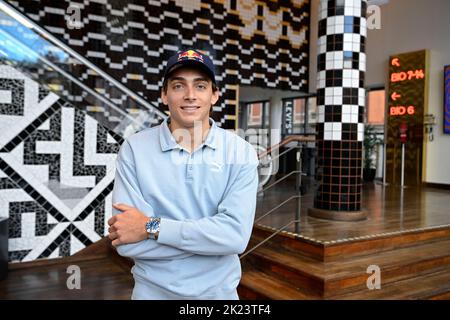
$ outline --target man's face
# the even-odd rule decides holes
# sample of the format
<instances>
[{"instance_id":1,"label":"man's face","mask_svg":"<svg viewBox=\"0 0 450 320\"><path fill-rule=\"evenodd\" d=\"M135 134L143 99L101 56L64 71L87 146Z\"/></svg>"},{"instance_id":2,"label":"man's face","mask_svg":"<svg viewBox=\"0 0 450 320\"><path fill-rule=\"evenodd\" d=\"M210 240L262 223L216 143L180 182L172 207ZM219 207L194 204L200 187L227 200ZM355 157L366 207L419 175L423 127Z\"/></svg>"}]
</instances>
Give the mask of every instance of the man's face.
<instances>
[{"instance_id":1,"label":"man's face","mask_svg":"<svg viewBox=\"0 0 450 320\"><path fill-rule=\"evenodd\" d=\"M168 80L167 88L167 92L162 91L161 97L164 104L168 105L171 118L179 127L190 128L194 126L194 122L199 121L206 123L208 122L210 107L216 103L219 97L218 91L212 92L212 81L204 73L199 70L188 68L181 68L173 72Z\"/></svg>"}]
</instances>

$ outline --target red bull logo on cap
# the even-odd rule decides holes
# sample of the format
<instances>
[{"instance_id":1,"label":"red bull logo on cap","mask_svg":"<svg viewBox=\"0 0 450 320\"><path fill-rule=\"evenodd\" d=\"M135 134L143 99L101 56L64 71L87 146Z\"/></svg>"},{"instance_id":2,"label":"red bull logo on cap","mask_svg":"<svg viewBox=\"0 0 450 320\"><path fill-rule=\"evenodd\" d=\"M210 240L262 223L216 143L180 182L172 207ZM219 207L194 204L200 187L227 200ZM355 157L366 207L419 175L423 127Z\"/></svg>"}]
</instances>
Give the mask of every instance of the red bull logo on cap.
<instances>
[{"instance_id":1,"label":"red bull logo on cap","mask_svg":"<svg viewBox=\"0 0 450 320\"><path fill-rule=\"evenodd\" d=\"M178 61L183 60L196 60L202 62L203 62L203 56L193 50L190 50L183 52L178 55Z\"/></svg>"}]
</instances>

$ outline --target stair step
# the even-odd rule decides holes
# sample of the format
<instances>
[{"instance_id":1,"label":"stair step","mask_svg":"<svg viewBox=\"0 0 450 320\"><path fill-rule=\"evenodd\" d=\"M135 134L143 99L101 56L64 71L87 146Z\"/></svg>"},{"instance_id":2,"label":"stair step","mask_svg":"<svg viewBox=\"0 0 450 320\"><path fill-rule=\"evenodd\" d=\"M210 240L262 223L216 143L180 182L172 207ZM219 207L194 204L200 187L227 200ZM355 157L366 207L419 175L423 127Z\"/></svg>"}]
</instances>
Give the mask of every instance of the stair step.
<instances>
[{"instance_id":1,"label":"stair step","mask_svg":"<svg viewBox=\"0 0 450 320\"><path fill-rule=\"evenodd\" d=\"M348 239L345 241L324 241L314 240L295 234L282 232L271 239L267 243L276 244L282 247L323 262L336 261L350 257L359 257L391 250L399 248L403 248L450 239L450 228L446 226L423 229L381 234ZM261 225L256 225L253 230L251 241L248 247L249 250L256 244L273 234L276 231Z\"/></svg>"},{"instance_id":2,"label":"stair step","mask_svg":"<svg viewBox=\"0 0 450 320\"><path fill-rule=\"evenodd\" d=\"M392 283L386 284L381 283L381 288L372 290L367 289L326 298L328 300L395 300L399 299L418 300L441 299L449 299L450 295L450 268L445 268L437 272ZM260 271L249 271L243 273L242 279L238 288L240 299L252 299L293 300L314 300L325 299L316 295L306 294L299 289L294 287L290 284L270 276Z\"/></svg>"},{"instance_id":3,"label":"stair step","mask_svg":"<svg viewBox=\"0 0 450 320\"><path fill-rule=\"evenodd\" d=\"M441 268L450 266L450 240L422 244L414 247L404 248L383 252L376 255L359 257L351 257L344 260L329 262L322 262L282 248L273 244L267 244L260 247L243 259L256 268L282 280L287 281L314 294L328 297L351 290L367 289L366 282L369 276L366 269L371 265L376 265L380 267L383 282L388 283L436 271ZM420 250L420 257L416 254Z\"/></svg>"},{"instance_id":4,"label":"stair step","mask_svg":"<svg viewBox=\"0 0 450 320\"><path fill-rule=\"evenodd\" d=\"M263 247L260 247L244 258L254 268L265 272L273 277L290 283L295 286L300 287L315 295L322 295L323 291L324 281L322 277L323 272L321 272L321 263L312 259L309 262L307 257L300 258L281 248L276 249Z\"/></svg>"},{"instance_id":5,"label":"stair step","mask_svg":"<svg viewBox=\"0 0 450 320\"><path fill-rule=\"evenodd\" d=\"M317 299L319 296L309 295L302 292L288 283L272 277L260 271L252 270L243 273L238 289L239 295L241 299L259 299L282 300L300 300Z\"/></svg>"},{"instance_id":6,"label":"stair step","mask_svg":"<svg viewBox=\"0 0 450 320\"><path fill-rule=\"evenodd\" d=\"M359 299L363 300L382 299L386 300L405 299L417 300L438 299L449 299L450 295L450 268L448 267L433 273L422 276L407 279L383 285L383 279L381 279L381 289L368 290L368 289L333 297L332 299Z\"/></svg>"}]
</instances>

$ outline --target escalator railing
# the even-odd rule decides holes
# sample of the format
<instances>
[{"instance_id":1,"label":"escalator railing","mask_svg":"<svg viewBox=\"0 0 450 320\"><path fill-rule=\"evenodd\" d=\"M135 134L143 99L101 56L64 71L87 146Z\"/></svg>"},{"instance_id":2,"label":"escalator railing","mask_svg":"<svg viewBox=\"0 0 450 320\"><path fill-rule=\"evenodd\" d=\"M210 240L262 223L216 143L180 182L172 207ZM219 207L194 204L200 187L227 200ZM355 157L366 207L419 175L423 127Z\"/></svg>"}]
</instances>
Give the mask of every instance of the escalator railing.
<instances>
[{"instance_id":1,"label":"escalator railing","mask_svg":"<svg viewBox=\"0 0 450 320\"><path fill-rule=\"evenodd\" d=\"M0 0L0 63L8 64L26 74L60 96L77 106L82 108L103 125L124 137L142 129L159 123L168 116L156 103L150 102L128 88L84 57L79 54L42 27L5 1Z\"/></svg>"},{"instance_id":2,"label":"escalator railing","mask_svg":"<svg viewBox=\"0 0 450 320\"><path fill-rule=\"evenodd\" d=\"M254 246L245 251L239 258L242 259L255 250L269 241L278 234L294 225L294 233L300 233L301 223L301 206L302 196L301 192L302 178L303 173L301 167L302 151L304 143L315 142L315 134L307 134L305 135L293 135L288 137L278 144L271 147L265 151L258 154L260 161L260 166L265 164L267 167L267 162L277 161L280 157L284 156L293 150L297 150L296 157L296 169L266 186L260 186L259 194L263 195L268 190L278 185L292 176L296 176L295 189L295 194L277 204L269 210L259 215L255 218L254 225L260 225L267 226L275 230L272 234L264 239ZM282 226L273 227L263 220L279 211L279 209L294 200L296 201L295 210L293 213L293 218L288 218L286 223L285 221ZM282 147L289 147L284 151L273 158L267 157L274 151L276 151ZM260 199L259 204L264 200ZM262 159L266 159L262 162L261 161Z\"/></svg>"}]
</instances>

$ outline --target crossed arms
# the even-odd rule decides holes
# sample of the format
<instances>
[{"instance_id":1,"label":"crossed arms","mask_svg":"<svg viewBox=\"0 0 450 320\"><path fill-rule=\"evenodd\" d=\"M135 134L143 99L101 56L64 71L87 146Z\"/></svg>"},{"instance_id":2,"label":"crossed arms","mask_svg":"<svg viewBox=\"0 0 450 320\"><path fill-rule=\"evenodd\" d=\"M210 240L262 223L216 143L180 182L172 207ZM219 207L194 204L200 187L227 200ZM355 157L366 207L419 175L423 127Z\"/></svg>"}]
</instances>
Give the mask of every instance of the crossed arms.
<instances>
[{"instance_id":1,"label":"crossed arms","mask_svg":"<svg viewBox=\"0 0 450 320\"><path fill-rule=\"evenodd\" d=\"M205 255L226 255L242 253L245 249L251 234L256 204L256 195L258 183L257 160L247 164L239 164L239 171L231 180L221 201L218 205L216 214L195 220L176 220L161 218L160 233L157 241L145 238L145 221L151 216L159 215L144 198L139 186L136 176L136 171L134 163L127 159L126 153L131 151L128 142L124 142L116 162L116 172L113 196L114 207L113 216L108 222L110 226L110 236L120 255L136 259L175 259L184 258L194 254Z\"/></svg>"}]
</instances>

